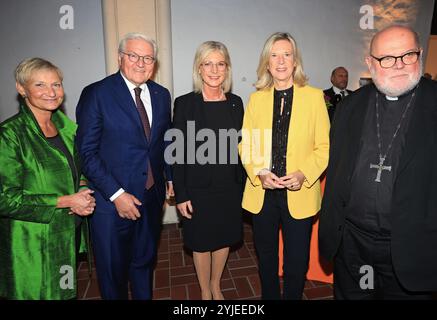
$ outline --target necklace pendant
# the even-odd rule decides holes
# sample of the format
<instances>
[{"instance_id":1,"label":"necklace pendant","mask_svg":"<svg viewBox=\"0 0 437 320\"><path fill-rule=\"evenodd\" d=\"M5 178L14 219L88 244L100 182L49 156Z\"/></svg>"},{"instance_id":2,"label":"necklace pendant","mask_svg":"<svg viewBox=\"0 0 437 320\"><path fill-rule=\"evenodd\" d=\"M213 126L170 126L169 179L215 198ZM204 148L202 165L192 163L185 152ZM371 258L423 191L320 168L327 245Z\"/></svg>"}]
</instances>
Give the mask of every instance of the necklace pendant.
<instances>
[{"instance_id":1,"label":"necklace pendant","mask_svg":"<svg viewBox=\"0 0 437 320\"><path fill-rule=\"evenodd\" d=\"M380 130L380 125L379 106L378 102L379 98L378 91L376 91L375 100L376 132L379 152L379 164L370 164L370 169L377 169L377 173L376 177L374 181L379 183L381 180L381 175L383 170L391 172L392 167L383 165L387 155L390 153L394 141L399 131L402 124L403 119L405 118L415 96L415 90L412 94L411 97L404 110L401 117L399 122L388 145L384 156L382 156L382 140Z\"/></svg>"},{"instance_id":2,"label":"necklace pendant","mask_svg":"<svg viewBox=\"0 0 437 320\"><path fill-rule=\"evenodd\" d=\"M381 157L380 155L379 160L379 164L370 164L370 169L377 169L377 173L376 177L374 181L379 183L380 181L381 183L381 175L383 170L385 170L391 172L391 166L384 166L385 157Z\"/></svg>"}]
</instances>

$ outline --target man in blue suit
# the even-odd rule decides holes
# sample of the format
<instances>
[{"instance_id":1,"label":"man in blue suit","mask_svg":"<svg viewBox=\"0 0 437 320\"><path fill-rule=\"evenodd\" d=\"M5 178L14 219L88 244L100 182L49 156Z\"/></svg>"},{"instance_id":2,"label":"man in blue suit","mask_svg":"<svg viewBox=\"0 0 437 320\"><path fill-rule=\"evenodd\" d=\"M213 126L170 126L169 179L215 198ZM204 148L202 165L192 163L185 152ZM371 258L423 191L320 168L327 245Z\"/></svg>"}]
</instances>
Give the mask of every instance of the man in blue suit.
<instances>
[{"instance_id":1,"label":"man in blue suit","mask_svg":"<svg viewBox=\"0 0 437 320\"><path fill-rule=\"evenodd\" d=\"M120 41L118 57L120 71L86 87L81 94L76 113L78 128L76 141L81 158L83 172L89 180L90 187L95 190L96 208L91 220L91 232L100 290L103 299L127 299L129 281L133 299L151 299L153 267L160 230L162 209L166 192L166 184L165 179L170 180L170 168L164 163L164 134L171 125L171 101L169 91L165 88L150 80L155 68L157 47L154 41L142 34L132 33L127 35ZM173 195L172 183L167 183L167 193Z\"/></svg>"}]
</instances>

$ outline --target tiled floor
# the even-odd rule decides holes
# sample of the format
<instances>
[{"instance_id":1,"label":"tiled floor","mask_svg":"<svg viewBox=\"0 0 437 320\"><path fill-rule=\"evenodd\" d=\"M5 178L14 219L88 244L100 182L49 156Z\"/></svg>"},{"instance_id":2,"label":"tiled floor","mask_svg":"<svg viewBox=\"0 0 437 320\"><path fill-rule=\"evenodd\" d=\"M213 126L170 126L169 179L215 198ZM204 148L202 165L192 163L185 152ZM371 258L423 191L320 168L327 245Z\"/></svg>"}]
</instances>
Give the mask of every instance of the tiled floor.
<instances>
[{"instance_id":1,"label":"tiled floor","mask_svg":"<svg viewBox=\"0 0 437 320\"><path fill-rule=\"evenodd\" d=\"M154 299L162 299L195 300L200 299L200 292L194 268L192 256L188 251L184 250L181 235L181 230L177 224L164 225L158 252L158 261L154 277ZM222 279L222 290L226 299L233 300L237 299L248 300L260 300L260 282L257 267L257 260L253 243L251 225L244 223L244 244L232 249ZM91 280L88 275L88 267L85 262L81 262L78 275L79 299L100 299L95 271L93 268ZM314 281L306 281L303 299L332 299L332 285Z\"/></svg>"}]
</instances>

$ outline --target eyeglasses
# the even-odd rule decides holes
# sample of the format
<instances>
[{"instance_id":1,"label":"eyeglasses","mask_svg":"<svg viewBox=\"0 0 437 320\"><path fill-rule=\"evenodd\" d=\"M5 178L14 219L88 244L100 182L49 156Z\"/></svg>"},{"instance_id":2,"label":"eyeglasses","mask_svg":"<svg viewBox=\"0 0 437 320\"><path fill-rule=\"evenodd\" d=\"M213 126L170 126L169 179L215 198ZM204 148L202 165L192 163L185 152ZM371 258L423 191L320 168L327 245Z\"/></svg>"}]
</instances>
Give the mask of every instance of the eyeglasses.
<instances>
[{"instance_id":1,"label":"eyeglasses","mask_svg":"<svg viewBox=\"0 0 437 320\"><path fill-rule=\"evenodd\" d=\"M222 72L226 70L227 66L227 63L222 61L217 63L214 63L210 61L201 64L203 68L207 71L212 71L214 66L216 67L218 71Z\"/></svg>"},{"instance_id":2,"label":"eyeglasses","mask_svg":"<svg viewBox=\"0 0 437 320\"><path fill-rule=\"evenodd\" d=\"M374 57L376 56L370 55L370 56L379 62L380 66L383 68L390 68L394 66L397 62L398 59L402 59L400 60L406 65L411 65L417 62L420 55L420 51L414 51L412 52L408 52L400 56L385 56L380 58Z\"/></svg>"},{"instance_id":3,"label":"eyeglasses","mask_svg":"<svg viewBox=\"0 0 437 320\"><path fill-rule=\"evenodd\" d=\"M150 65L154 63L155 59L156 58L147 55L145 56L140 56L134 53L119 52L126 55L127 55L130 62L136 63L139 61L140 57L146 65Z\"/></svg>"}]
</instances>

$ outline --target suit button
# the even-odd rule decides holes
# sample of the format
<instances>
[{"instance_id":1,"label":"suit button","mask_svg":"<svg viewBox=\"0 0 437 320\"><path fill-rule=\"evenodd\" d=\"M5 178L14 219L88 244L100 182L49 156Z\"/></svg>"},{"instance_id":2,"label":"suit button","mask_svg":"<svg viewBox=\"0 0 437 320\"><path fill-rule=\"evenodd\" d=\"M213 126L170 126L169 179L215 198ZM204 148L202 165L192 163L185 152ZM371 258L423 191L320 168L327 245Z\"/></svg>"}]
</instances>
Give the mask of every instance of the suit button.
<instances>
[{"instance_id":1,"label":"suit button","mask_svg":"<svg viewBox=\"0 0 437 320\"><path fill-rule=\"evenodd\" d=\"M338 231L341 231L342 229L342 225L339 225L338 227Z\"/></svg>"}]
</instances>

